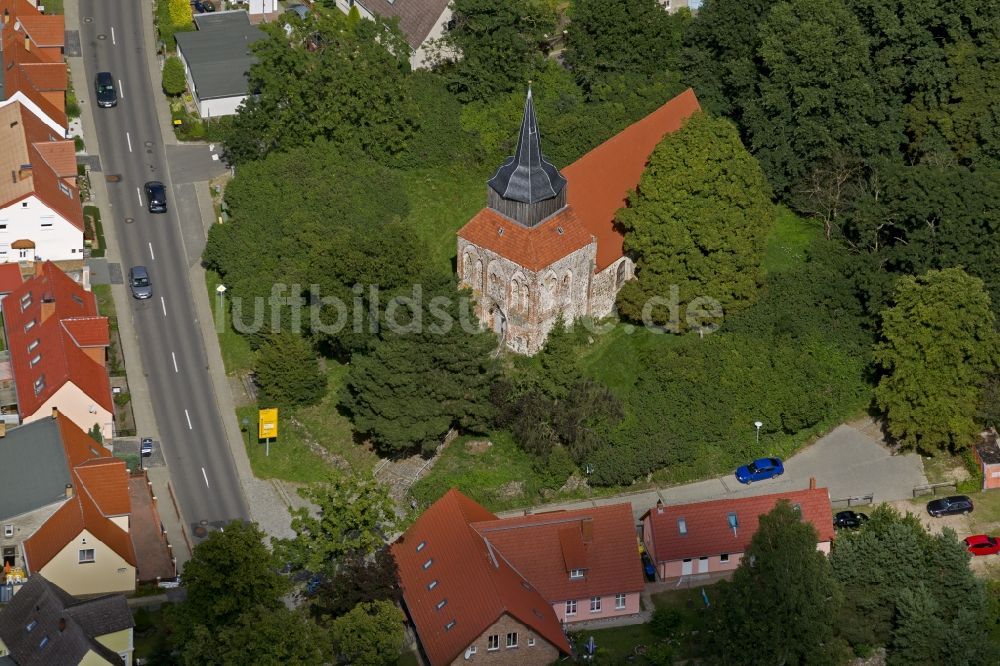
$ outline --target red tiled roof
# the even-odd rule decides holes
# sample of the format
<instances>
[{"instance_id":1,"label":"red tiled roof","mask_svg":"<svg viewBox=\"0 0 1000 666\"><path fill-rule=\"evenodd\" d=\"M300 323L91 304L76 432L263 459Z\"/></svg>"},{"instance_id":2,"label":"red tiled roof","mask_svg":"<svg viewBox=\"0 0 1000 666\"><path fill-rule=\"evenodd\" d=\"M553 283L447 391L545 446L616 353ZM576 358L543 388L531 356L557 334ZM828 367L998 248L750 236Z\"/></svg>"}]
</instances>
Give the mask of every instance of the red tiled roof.
<instances>
[{"instance_id":1,"label":"red tiled roof","mask_svg":"<svg viewBox=\"0 0 1000 666\"><path fill-rule=\"evenodd\" d=\"M592 242L591 234L585 229L572 208L568 206L533 228L524 227L489 208L484 208L458 232L459 236L480 247L488 249L532 271L537 271L545 267Z\"/></svg>"},{"instance_id":2,"label":"red tiled roof","mask_svg":"<svg viewBox=\"0 0 1000 666\"><path fill-rule=\"evenodd\" d=\"M29 566L33 572L38 572L85 529L131 564L136 565L134 548L127 532L118 527L108 516L125 515L131 512L127 474L124 461L113 458L76 425L63 415L58 417L62 442L71 470L75 494L59 508L24 544Z\"/></svg>"},{"instance_id":3,"label":"red tiled roof","mask_svg":"<svg viewBox=\"0 0 1000 666\"><path fill-rule=\"evenodd\" d=\"M62 320L61 324L74 343L80 347L107 347L110 343L110 339L108 321L106 317L96 316L94 317L82 317Z\"/></svg>"},{"instance_id":4,"label":"red tiled roof","mask_svg":"<svg viewBox=\"0 0 1000 666\"><path fill-rule=\"evenodd\" d=\"M563 652L569 654L570 648L552 608L540 594L527 582L470 527L469 522L495 520L495 516L453 488L428 508L392 547L407 608L423 647L432 665L450 664L486 629L507 613ZM436 605L443 600L447 601L439 610Z\"/></svg>"},{"instance_id":5,"label":"red tiled roof","mask_svg":"<svg viewBox=\"0 0 1000 666\"><path fill-rule=\"evenodd\" d=\"M40 92L63 91L67 90L68 74L64 63L46 63L26 63L21 65L21 73L33 87Z\"/></svg>"},{"instance_id":6,"label":"red tiled roof","mask_svg":"<svg viewBox=\"0 0 1000 666\"><path fill-rule=\"evenodd\" d=\"M19 264L7 262L0 265L0 294L7 294L20 286L23 282Z\"/></svg>"},{"instance_id":7,"label":"red tiled roof","mask_svg":"<svg viewBox=\"0 0 1000 666\"><path fill-rule=\"evenodd\" d=\"M819 542L831 541L834 535L833 521L828 488L819 488L734 499L726 499L695 503L655 507L643 515L643 519L649 516L654 558L659 562L724 554L744 553L758 527L760 516L772 510L779 500L784 499L801 507L803 520L811 522L817 530ZM728 516L730 512L736 512L738 525L735 531L729 527ZM687 534L681 535L677 524L680 518L684 518Z\"/></svg>"},{"instance_id":8,"label":"red tiled roof","mask_svg":"<svg viewBox=\"0 0 1000 666\"><path fill-rule=\"evenodd\" d=\"M595 148L561 171L568 182L568 200L588 233L597 239L597 261L596 272L603 270L623 256L623 236L613 222L618 211L626 205L628 194L637 187L651 153L664 136L680 128L686 118L701 109L692 89L688 89L653 112Z\"/></svg>"},{"instance_id":9,"label":"red tiled roof","mask_svg":"<svg viewBox=\"0 0 1000 666\"><path fill-rule=\"evenodd\" d=\"M472 523L472 527L481 535L522 575L535 587L550 604L565 600L641 591L644 585L635 524L630 503L568 511L561 511ZM585 569L583 579L569 579L570 569ZM583 532L586 520L590 520L591 541L586 544Z\"/></svg>"},{"instance_id":10,"label":"red tiled roof","mask_svg":"<svg viewBox=\"0 0 1000 666\"><path fill-rule=\"evenodd\" d=\"M94 328L100 325L95 298L50 261L40 266L41 274L30 278L6 297L2 311L20 412L23 419L32 415L64 384L71 382L97 404L113 412L109 379L105 368L78 346L70 332L86 332L86 342L93 345L99 337ZM44 305L52 308L52 313L42 321L43 300L49 300ZM79 325L71 324L68 331L62 321L85 318ZM29 296L28 305L22 309L22 298ZM41 379L43 383L36 393L36 382Z\"/></svg>"},{"instance_id":11,"label":"red tiled roof","mask_svg":"<svg viewBox=\"0 0 1000 666\"><path fill-rule=\"evenodd\" d=\"M64 16L56 14L43 15L24 12L17 17L23 31L30 36L32 42L41 47L47 47L64 48L65 31Z\"/></svg>"}]
</instances>

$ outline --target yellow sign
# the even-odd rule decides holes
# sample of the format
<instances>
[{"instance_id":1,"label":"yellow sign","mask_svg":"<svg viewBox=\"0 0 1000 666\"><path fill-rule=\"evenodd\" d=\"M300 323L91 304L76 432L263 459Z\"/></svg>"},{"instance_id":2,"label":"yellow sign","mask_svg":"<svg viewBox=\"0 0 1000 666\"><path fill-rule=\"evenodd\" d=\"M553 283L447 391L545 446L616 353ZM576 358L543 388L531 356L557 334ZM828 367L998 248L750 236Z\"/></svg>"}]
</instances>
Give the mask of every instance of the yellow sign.
<instances>
[{"instance_id":1,"label":"yellow sign","mask_svg":"<svg viewBox=\"0 0 1000 666\"><path fill-rule=\"evenodd\" d=\"M259 409L259 422L258 439L269 439L278 437L278 408L271 408L269 409Z\"/></svg>"}]
</instances>

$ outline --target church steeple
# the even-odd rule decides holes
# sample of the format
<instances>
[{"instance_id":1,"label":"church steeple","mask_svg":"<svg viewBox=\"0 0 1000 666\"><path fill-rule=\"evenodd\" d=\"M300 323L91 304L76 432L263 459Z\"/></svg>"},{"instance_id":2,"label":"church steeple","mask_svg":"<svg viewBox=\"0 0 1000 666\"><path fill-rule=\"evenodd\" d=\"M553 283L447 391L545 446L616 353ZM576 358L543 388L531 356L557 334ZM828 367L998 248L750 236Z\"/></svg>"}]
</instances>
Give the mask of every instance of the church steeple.
<instances>
[{"instance_id":1,"label":"church steeple","mask_svg":"<svg viewBox=\"0 0 1000 666\"><path fill-rule=\"evenodd\" d=\"M539 132L533 102L532 92L529 86L524 108L524 113L515 154L507 159L488 182L489 207L527 226L534 226L564 206L566 181L557 168L546 159L541 150Z\"/></svg>"}]
</instances>

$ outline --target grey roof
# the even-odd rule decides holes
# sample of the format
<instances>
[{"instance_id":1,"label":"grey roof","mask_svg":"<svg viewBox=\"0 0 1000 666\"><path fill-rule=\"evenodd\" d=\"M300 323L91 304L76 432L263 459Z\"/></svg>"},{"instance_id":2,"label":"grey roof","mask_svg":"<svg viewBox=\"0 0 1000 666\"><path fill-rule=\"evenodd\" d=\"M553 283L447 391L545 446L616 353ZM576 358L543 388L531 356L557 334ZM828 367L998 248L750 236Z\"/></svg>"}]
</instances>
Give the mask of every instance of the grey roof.
<instances>
[{"instance_id":1,"label":"grey roof","mask_svg":"<svg viewBox=\"0 0 1000 666\"><path fill-rule=\"evenodd\" d=\"M123 595L115 595L120 601L110 605L105 596L89 601L77 601L63 590L40 575L35 573L0 613L0 638L7 647L14 662L20 666L49 666L53 664L77 664L91 650L111 664L121 665L122 661L118 655L98 642L95 637L134 626ZM75 616L93 615L87 606L92 606L95 612L108 612L112 619L102 623L91 623L109 629L100 634L88 632ZM119 606L123 607L129 621L124 621Z\"/></svg>"},{"instance_id":2,"label":"grey roof","mask_svg":"<svg viewBox=\"0 0 1000 666\"><path fill-rule=\"evenodd\" d=\"M266 37L265 33L251 25L246 11L230 11L210 14L199 14L194 18L199 30L192 32L182 32L175 35L179 54L185 61L190 72L198 99L213 99L248 95L248 75L250 68L256 61L251 48L253 43Z\"/></svg>"},{"instance_id":3,"label":"grey roof","mask_svg":"<svg viewBox=\"0 0 1000 666\"><path fill-rule=\"evenodd\" d=\"M361 5L371 13L387 18L398 17L399 21L399 26L411 48L416 49L424 42L449 5L450 0L356 0Z\"/></svg>"},{"instance_id":4,"label":"grey roof","mask_svg":"<svg viewBox=\"0 0 1000 666\"><path fill-rule=\"evenodd\" d=\"M0 441L0 520L23 514L51 504L65 498L65 487L71 482L69 468L57 420L49 418L45 418L8 430Z\"/></svg>"},{"instance_id":5,"label":"grey roof","mask_svg":"<svg viewBox=\"0 0 1000 666\"><path fill-rule=\"evenodd\" d=\"M288 13L296 13L299 17L304 19L309 13L309 8L304 5L300 4L296 4L287 6L285 12Z\"/></svg>"},{"instance_id":6,"label":"grey roof","mask_svg":"<svg viewBox=\"0 0 1000 666\"><path fill-rule=\"evenodd\" d=\"M507 159L487 184L504 199L528 203L534 203L556 197L566 185L566 180L554 165L547 161L540 148L540 136L534 109L531 89L529 88L525 102L524 113L515 154Z\"/></svg>"}]
</instances>

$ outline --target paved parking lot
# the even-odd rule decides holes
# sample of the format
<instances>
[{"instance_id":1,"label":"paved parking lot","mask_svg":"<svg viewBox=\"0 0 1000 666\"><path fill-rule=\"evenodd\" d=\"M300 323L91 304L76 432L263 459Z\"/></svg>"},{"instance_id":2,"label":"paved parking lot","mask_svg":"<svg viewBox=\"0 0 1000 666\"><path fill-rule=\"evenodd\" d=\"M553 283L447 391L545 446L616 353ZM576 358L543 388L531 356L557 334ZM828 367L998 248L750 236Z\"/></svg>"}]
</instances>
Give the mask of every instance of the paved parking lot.
<instances>
[{"instance_id":1,"label":"paved parking lot","mask_svg":"<svg viewBox=\"0 0 1000 666\"><path fill-rule=\"evenodd\" d=\"M912 498L912 487L926 483L921 457L916 454L891 455L880 439L878 428L868 419L841 425L798 454L785 461L786 474L778 478L745 486L737 482L733 474L694 483L589 500L561 503L537 507L535 511L578 508L631 501L636 519L660 500L668 505L731 497L751 496L808 488L810 479L815 477L818 487L828 487L832 500L873 494L875 503ZM500 515L520 515L522 510L504 512Z\"/></svg>"}]
</instances>

